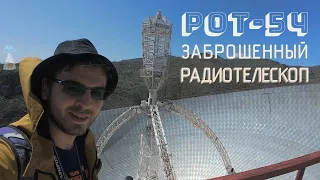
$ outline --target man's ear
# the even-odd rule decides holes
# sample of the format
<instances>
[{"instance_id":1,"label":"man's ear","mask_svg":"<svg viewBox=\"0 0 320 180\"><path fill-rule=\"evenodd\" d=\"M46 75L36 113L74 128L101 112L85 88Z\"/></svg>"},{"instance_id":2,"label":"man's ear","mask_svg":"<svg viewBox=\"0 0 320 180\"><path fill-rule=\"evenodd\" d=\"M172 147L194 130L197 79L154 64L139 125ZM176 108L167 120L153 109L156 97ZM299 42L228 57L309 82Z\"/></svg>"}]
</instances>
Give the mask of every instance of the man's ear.
<instances>
[{"instance_id":1,"label":"man's ear","mask_svg":"<svg viewBox=\"0 0 320 180\"><path fill-rule=\"evenodd\" d=\"M41 96L43 100L47 100L49 95L49 86L48 79L44 77L42 80L42 85Z\"/></svg>"}]
</instances>

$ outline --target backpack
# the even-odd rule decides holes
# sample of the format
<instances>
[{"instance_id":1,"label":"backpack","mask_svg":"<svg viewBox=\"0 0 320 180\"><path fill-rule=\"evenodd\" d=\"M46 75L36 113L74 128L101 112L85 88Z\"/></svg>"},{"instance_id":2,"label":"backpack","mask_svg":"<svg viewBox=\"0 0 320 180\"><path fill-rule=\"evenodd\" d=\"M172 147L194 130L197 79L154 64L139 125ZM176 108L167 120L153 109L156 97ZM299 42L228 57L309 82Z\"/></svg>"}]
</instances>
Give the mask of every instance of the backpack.
<instances>
[{"instance_id":1,"label":"backpack","mask_svg":"<svg viewBox=\"0 0 320 180\"><path fill-rule=\"evenodd\" d=\"M18 128L11 125L7 125L9 126L0 127L0 139L4 140L11 148L15 156L16 162L17 162L18 174L18 180L22 178L23 173L30 159L31 154L32 150L32 147L28 137L19 129Z\"/></svg>"}]
</instances>

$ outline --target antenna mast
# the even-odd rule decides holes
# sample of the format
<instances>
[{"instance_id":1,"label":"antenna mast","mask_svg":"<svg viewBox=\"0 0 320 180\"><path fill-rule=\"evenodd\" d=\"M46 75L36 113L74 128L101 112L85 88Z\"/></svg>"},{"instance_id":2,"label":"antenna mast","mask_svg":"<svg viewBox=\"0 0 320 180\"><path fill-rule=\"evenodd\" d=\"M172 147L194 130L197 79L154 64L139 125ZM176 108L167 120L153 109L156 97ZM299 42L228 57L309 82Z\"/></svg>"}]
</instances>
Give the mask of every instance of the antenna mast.
<instances>
[{"instance_id":1,"label":"antenna mast","mask_svg":"<svg viewBox=\"0 0 320 180\"><path fill-rule=\"evenodd\" d=\"M157 105L157 93L167 79L167 66L168 58L170 51L170 44L172 29L172 25L166 17L162 15L160 10L158 10L157 14L149 18L143 22L142 35L143 57L143 66L140 72L140 76L144 79L146 85L149 91L148 106L148 122L147 129L153 130L154 136L145 137L150 140L150 139L155 138L161 163L162 164L166 180L176 180L173 169L171 159L171 155L168 149L168 146L159 112ZM138 174L139 178L144 178L144 175Z\"/></svg>"}]
</instances>

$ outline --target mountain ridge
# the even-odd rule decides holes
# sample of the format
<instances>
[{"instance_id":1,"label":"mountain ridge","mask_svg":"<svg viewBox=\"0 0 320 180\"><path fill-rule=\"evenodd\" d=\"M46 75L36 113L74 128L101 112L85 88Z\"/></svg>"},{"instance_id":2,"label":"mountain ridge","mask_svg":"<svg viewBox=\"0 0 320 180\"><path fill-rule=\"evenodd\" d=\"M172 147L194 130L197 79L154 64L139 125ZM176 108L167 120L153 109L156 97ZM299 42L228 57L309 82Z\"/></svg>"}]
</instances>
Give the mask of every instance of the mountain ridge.
<instances>
[{"instance_id":1,"label":"mountain ridge","mask_svg":"<svg viewBox=\"0 0 320 180\"><path fill-rule=\"evenodd\" d=\"M193 68L197 68L200 78L202 78L202 72L205 67L213 68L217 69L227 67L251 67L250 73L252 73L256 67L279 67L284 68L297 67L304 67L302 66L289 66L273 60L263 59L235 59L229 60L218 57L217 59L211 58L213 59L183 59L180 57L170 56L168 63L168 78L163 86L158 93L158 99L169 99L173 100L215 94L264 88L284 86L298 84L300 83L291 84L287 83L266 84L260 83L250 83L246 84L233 82L229 83L221 83L203 84L195 82L195 81L191 83L187 82L180 83L180 71L182 67L190 67L191 73ZM134 58L113 63L117 69L119 74L119 81L118 86L112 95L104 103L102 110L106 110L111 109L131 106L140 104L141 100L146 100L148 97L148 90L143 80L140 76L140 70L143 64L142 58ZM27 113L21 89L18 69L20 65L16 64L17 69L9 71L3 70L3 65L0 65L0 123L7 123L18 120ZM310 83L320 83L320 65L318 66L309 67Z\"/></svg>"}]
</instances>

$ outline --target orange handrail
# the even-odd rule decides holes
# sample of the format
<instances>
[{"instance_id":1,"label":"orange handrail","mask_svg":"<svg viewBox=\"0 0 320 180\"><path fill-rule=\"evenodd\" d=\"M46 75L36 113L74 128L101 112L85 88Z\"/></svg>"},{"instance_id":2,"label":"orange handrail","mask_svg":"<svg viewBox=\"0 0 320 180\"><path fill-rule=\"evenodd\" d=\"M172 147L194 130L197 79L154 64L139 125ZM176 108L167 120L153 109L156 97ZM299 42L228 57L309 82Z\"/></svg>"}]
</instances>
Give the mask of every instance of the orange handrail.
<instances>
[{"instance_id":1,"label":"orange handrail","mask_svg":"<svg viewBox=\"0 0 320 180\"><path fill-rule=\"evenodd\" d=\"M306 167L316 164L320 163L320 151L318 151L303 156L285 161L267 166L247 171L237 173L225 176L215 178L207 179L210 180L261 180L271 178L289 173L294 171L298 171L297 173L296 180L302 180L304 172Z\"/></svg>"}]
</instances>

